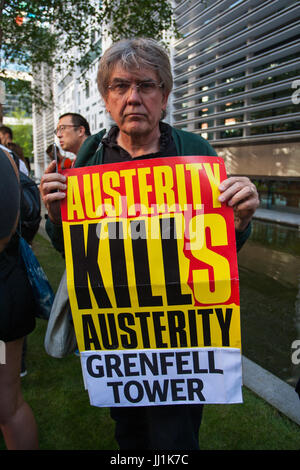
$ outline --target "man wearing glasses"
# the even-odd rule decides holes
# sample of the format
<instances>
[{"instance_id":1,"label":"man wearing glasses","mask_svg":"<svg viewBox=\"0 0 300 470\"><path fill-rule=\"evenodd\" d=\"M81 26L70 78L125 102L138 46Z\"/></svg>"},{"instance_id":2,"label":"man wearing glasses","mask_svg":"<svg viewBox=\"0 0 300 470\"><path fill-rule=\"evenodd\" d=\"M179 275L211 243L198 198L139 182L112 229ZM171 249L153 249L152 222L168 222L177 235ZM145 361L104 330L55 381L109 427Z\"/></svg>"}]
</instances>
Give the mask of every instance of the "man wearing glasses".
<instances>
[{"instance_id":1,"label":"man wearing glasses","mask_svg":"<svg viewBox=\"0 0 300 470\"><path fill-rule=\"evenodd\" d=\"M91 135L89 125L87 121L84 117L79 114L75 113L67 113L60 116L56 130L54 132L57 137L59 141L60 146L62 150L77 154L84 141Z\"/></svg>"},{"instance_id":2,"label":"man wearing glasses","mask_svg":"<svg viewBox=\"0 0 300 470\"><path fill-rule=\"evenodd\" d=\"M161 120L165 116L169 96L173 82L169 58L164 49L157 43L149 39L140 38L129 40L119 41L106 50L99 63L98 76L98 87L107 111L116 124L107 132L103 130L89 138L80 149L76 161L76 167L131 162L133 158L142 160L159 157L196 155L207 156L215 156L216 152L202 137L172 127ZM199 440L198 433L202 416L202 403L192 404L150 406L112 407L111 416L116 422L116 438L121 450L137 449L166 450L199 450ZM239 249L249 236L251 228L250 222L259 202L256 188L247 177L232 177L223 181L219 188L220 192L219 201L226 202L234 208L237 249ZM52 231L51 240L58 250L63 250L60 202L65 197L66 179L63 175L53 173L53 168L49 166L41 181L40 189L43 200L49 212L48 224ZM138 269L143 269L142 262ZM67 123L60 120L61 125Z\"/></svg>"}]
</instances>

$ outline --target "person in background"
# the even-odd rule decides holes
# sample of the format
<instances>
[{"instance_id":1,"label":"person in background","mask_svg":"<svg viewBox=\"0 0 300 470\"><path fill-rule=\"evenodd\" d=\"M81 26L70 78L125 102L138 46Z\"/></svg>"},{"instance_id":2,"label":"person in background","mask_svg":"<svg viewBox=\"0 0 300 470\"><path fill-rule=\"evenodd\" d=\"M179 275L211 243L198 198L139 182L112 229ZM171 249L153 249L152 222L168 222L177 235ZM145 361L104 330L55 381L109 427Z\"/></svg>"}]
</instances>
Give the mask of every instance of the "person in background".
<instances>
[{"instance_id":1,"label":"person in background","mask_svg":"<svg viewBox=\"0 0 300 470\"><path fill-rule=\"evenodd\" d=\"M21 389L20 378L21 360L24 337L33 331L35 327L35 304L31 288L26 273L20 263L19 258L19 236L16 232L20 214L20 191L18 171L13 159L8 152L0 149L0 287L0 341L5 344L5 362L0 364L0 426L7 449L14 450L32 450L38 448L38 439L37 426L32 410L24 400Z\"/></svg>"},{"instance_id":2,"label":"person in background","mask_svg":"<svg viewBox=\"0 0 300 470\"><path fill-rule=\"evenodd\" d=\"M60 171L66 169L71 168L73 163L71 159L67 157L62 156L58 147L56 145L56 152L58 164L58 171ZM47 147L46 152L52 162L55 158L54 157L54 147L55 143L51 144Z\"/></svg>"},{"instance_id":3,"label":"person in background","mask_svg":"<svg viewBox=\"0 0 300 470\"><path fill-rule=\"evenodd\" d=\"M20 162L20 171L24 171L23 172L28 175L30 172L30 162L28 158L24 156L23 150L22 150L21 146L14 142L13 141L13 133L12 129L8 127L3 125L4 126L0 126L0 143L4 146L10 150L19 158ZM22 163L24 163L26 168L26 171L23 166L22 168Z\"/></svg>"},{"instance_id":4,"label":"person in background","mask_svg":"<svg viewBox=\"0 0 300 470\"><path fill-rule=\"evenodd\" d=\"M75 159L73 162L69 159L62 157L58 149L56 149L58 161L58 171L71 167L75 164L76 157L82 145L91 134L88 121L81 115L76 113L65 113L59 117L58 125L54 132L58 139L61 149L75 154ZM52 160L54 159L53 151L54 152L53 145L50 145L46 151ZM76 349L75 354L79 355L78 349ZM53 162L51 167L55 168L55 164Z\"/></svg>"},{"instance_id":5,"label":"person in background","mask_svg":"<svg viewBox=\"0 0 300 470\"><path fill-rule=\"evenodd\" d=\"M60 146L63 151L67 151L77 155L82 145L85 141L91 134L89 124L85 118L79 114L75 113L65 113L59 117L58 124L55 133L59 141Z\"/></svg>"},{"instance_id":6,"label":"person in background","mask_svg":"<svg viewBox=\"0 0 300 470\"><path fill-rule=\"evenodd\" d=\"M38 195L38 189L34 182L30 180L30 166L29 159L25 158L21 147L12 141L13 135L12 129L6 126L0 126L0 149L5 152L9 152L9 154L13 159L20 173L21 184L23 179L27 179L26 184L27 187L32 185L32 187L36 186L36 190L32 189L35 193L35 195ZM32 215L31 206L32 199L22 198L21 199L21 221L22 235L30 245L31 244L35 233L37 232L40 221L40 219L36 219L35 227L35 231L33 232L28 225L22 223L25 214L28 222L28 217ZM21 378L28 374L25 363L25 359L27 350L27 338L24 336L21 369ZM40 200L39 202L39 208L40 206ZM34 223L33 219L31 223Z\"/></svg>"},{"instance_id":7,"label":"person in background","mask_svg":"<svg viewBox=\"0 0 300 470\"><path fill-rule=\"evenodd\" d=\"M107 110L116 124L108 130L103 130L87 139L78 152L75 167L99 165L161 157L198 155L205 156L215 156L216 152L201 136L174 128L161 120L165 115L169 96L173 82L169 58L165 50L154 40L139 38L115 42L102 56L99 65L97 82L100 93L104 101ZM111 415L116 423L116 438L120 449L183 450L199 450L199 432L202 416L203 404L198 404L184 405L115 407L111 408ZM225 179L219 187L220 193L219 200L231 206L234 211L237 248L239 250L249 236L251 229L251 219L259 203L258 195L254 184L246 177L239 176ZM58 250L63 250L60 202L65 197L66 179L64 175L54 173L54 168L50 165L42 178L40 186L41 195L49 214L48 231L55 243Z\"/></svg>"},{"instance_id":8,"label":"person in background","mask_svg":"<svg viewBox=\"0 0 300 470\"><path fill-rule=\"evenodd\" d=\"M79 114L75 113L65 113L59 117L58 125L54 132L59 141L60 147L63 151L71 152L76 156L84 141L91 135L90 131L89 124L85 118ZM58 171L72 167L74 164L74 160L62 156L57 146L56 148L58 162ZM54 151L53 144L48 146L46 152L52 161L54 159Z\"/></svg>"}]
</instances>

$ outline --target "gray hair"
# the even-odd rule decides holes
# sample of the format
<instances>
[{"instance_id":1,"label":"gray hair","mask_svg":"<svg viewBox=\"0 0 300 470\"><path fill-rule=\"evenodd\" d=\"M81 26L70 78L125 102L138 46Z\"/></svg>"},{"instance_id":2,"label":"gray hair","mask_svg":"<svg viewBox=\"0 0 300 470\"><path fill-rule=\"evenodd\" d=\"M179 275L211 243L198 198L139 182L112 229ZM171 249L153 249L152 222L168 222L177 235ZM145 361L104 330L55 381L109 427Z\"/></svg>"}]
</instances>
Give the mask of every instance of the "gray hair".
<instances>
[{"instance_id":1,"label":"gray hair","mask_svg":"<svg viewBox=\"0 0 300 470\"><path fill-rule=\"evenodd\" d=\"M164 48L156 41L152 39L140 38L119 40L107 49L101 58L99 64L97 78L97 83L99 91L102 97L106 98L110 77L114 67L118 63L126 70L131 70L143 67L149 68L155 70L159 79L163 84L163 90L167 95L172 91L173 81L170 63L168 55Z\"/></svg>"}]
</instances>

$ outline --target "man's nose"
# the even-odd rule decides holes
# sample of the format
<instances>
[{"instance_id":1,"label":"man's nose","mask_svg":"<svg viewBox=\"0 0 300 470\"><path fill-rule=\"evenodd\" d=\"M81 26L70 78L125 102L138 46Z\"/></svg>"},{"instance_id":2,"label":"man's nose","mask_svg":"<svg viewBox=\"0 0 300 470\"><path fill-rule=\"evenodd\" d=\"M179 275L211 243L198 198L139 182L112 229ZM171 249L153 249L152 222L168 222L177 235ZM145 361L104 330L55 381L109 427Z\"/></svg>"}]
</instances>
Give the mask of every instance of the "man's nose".
<instances>
[{"instance_id":1,"label":"man's nose","mask_svg":"<svg viewBox=\"0 0 300 470\"><path fill-rule=\"evenodd\" d=\"M128 89L127 100L130 101L141 102L141 97L138 88L135 84L132 84L129 90Z\"/></svg>"}]
</instances>

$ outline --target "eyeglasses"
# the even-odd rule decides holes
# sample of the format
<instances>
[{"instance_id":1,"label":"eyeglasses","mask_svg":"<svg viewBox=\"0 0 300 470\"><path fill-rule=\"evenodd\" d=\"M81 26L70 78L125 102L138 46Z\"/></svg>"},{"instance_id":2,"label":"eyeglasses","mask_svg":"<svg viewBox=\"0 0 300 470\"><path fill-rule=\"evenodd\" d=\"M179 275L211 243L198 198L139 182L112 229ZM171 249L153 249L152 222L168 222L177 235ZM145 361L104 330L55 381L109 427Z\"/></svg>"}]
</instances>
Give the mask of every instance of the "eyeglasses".
<instances>
[{"instance_id":1,"label":"eyeglasses","mask_svg":"<svg viewBox=\"0 0 300 470\"><path fill-rule=\"evenodd\" d=\"M117 82L113 84L108 86L109 90L116 95L121 96L127 94L129 90L133 87L135 87L138 92L144 95L149 95L155 92L158 88L162 88L163 87L163 83L158 83L154 81L142 81L134 84L134 83L123 81Z\"/></svg>"},{"instance_id":2,"label":"eyeglasses","mask_svg":"<svg viewBox=\"0 0 300 470\"><path fill-rule=\"evenodd\" d=\"M77 125L61 125L57 127L58 128L54 130L54 134L56 135L60 132L64 132L67 127L72 127L76 128L77 127L81 127Z\"/></svg>"}]
</instances>

